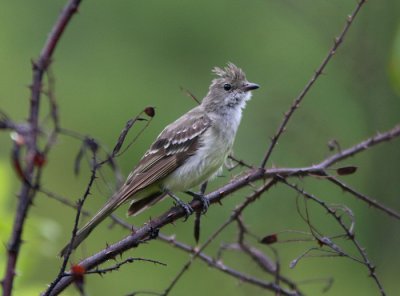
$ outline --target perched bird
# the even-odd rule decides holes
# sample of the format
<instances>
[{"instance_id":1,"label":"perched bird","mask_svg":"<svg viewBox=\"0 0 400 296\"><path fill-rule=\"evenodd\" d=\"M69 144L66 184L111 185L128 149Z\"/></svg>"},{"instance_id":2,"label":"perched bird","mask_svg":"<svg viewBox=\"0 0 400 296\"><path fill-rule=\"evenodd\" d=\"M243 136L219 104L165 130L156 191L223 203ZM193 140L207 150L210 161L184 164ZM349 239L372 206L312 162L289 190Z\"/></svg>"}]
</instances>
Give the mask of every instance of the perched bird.
<instances>
[{"instance_id":1,"label":"perched bird","mask_svg":"<svg viewBox=\"0 0 400 296\"><path fill-rule=\"evenodd\" d=\"M224 163L232 148L237 130L242 116L242 111L251 96L251 91L260 88L257 84L248 82L243 71L231 62L224 69L216 67L211 71L218 76L212 82L206 95L200 104L166 127L160 134L130 174L120 189L108 200L100 211L85 225L79 230L73 240L72 249L76 248L90 233L95 227L122 204L131 201L128 214L135 215L169 195L190 215L193 211L189 205L181 201L174 193L188 190L211 179L221 171ZM190 193L196 198L201 200L206 210L208 206L207 200L201 195ZM61 256L65 255L69 247L68 244L61 252Z\"/></svg>"}]
</instances>

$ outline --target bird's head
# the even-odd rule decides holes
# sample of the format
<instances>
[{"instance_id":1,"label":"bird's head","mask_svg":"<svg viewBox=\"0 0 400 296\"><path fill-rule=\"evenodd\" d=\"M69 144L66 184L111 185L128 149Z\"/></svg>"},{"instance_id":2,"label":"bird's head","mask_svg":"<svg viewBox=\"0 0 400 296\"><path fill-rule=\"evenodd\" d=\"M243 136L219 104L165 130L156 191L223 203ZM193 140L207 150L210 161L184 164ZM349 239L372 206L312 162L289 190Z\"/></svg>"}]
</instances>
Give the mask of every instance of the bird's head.
<instances>
[{"instance_id":1,"label":"bird's head","mask_svg":"<svg viewBox=\"0 0 400 296\"><path fill-rule=\"evenodd\" d=\"M242 70L232 63L228 63L225 68L216 67L211 71L218 76L218 77L213 80L209 88L209 91L207 95L203 100L202 105L209 111L219 111L221 108L226 110L232 108L236 109L244 107L246 102L251 98L251 91L259 88L260 85L247 81L245 74Z\"/></svg>"}]
</instances>

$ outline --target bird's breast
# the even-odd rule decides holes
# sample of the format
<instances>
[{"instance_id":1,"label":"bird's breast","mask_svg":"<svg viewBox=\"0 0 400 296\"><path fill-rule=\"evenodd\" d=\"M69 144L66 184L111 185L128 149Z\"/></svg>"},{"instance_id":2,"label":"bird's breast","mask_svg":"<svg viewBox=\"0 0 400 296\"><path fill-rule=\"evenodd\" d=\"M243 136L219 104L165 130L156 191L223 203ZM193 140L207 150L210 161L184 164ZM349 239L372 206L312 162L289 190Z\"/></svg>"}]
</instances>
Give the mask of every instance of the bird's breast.
<instances>
[{"instance_id":1,"label":"bird's breast","mask_svg":"<svg viewBox=\"0 0 400 296\"><path fill-rule=\"evenodd\" d=\"M218 129L211 127L202 136L199 146L195 153L191 156L178 168L165 179L163 183L164 187L172 191L184 191L199 185L217 175L230 152L233 144L234 138L226 135Z\"/></svg>"}]
</instances>

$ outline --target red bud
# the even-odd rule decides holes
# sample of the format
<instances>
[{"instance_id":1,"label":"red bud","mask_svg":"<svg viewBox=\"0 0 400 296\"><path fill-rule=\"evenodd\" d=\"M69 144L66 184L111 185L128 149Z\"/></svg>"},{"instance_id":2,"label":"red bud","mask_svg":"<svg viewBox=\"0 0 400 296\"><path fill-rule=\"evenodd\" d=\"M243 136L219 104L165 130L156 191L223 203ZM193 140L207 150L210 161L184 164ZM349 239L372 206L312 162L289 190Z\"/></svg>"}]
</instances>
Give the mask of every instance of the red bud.
<instances>
[{"instance_id":1,"label":"red bud","mask_svg":"<svg viewBox=\"0 0 400 296\"><path fill-rule=\"evenodd\" d=\"M337 174L340 175L349 175L355 173L357 171L357 167L355 166L349 166L345 167L342 167L337 169Z\"/></svg>"},{"instance_id":2,"label":"red bud","mask_svg":"<svg viewBox=\"0 0 400 296\"><path fill-rule=\"evenodd\" d=\"M264 244L272 244L277 242L278 240L277 234L273 234L266 236L263 238L262 238L260 242Z\"/></svg>"},{"instance_id":3,"label":"red bud","mask_svg":"<svg viewBox=\"0 0 400 296\"><path fill-rule=\"evenodd\" d=\"M78 264L75 264L71 266L71 272L74 279L74 281L82 283L84 279L84 276L86 272L85 266L84 268L83 266Z\"/></svg>"},{"instance_id":4,"label":"red bud","mask_svg":"<svg viewBox=\"0 0 400 296\"><path fill-rule=\"evenodd\" d=\"M43 153L39 152L36 152L36 153L33 160L34 161L34 165L37 167L41 167L46 163L46 159Z\"/></svg>"},{"instance_id":5,"label":"red bud","mask_svg":"<svg viewBox=\"0 0 400 296\"><path fill-rule=\"evenodd\" d=\"M155 111L154 107L146 107L144 110L145 114L149 116L150 117L154 117L155 115Z\"/></svg>"}]
</instances>

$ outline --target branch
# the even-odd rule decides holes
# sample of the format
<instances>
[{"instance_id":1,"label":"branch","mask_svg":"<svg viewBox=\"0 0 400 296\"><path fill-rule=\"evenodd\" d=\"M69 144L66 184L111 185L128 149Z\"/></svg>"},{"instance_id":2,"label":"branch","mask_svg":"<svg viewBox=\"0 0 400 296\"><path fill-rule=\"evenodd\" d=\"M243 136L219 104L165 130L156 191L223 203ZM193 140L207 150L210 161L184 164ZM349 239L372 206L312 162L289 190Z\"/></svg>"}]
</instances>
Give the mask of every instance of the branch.
<instances>
[{"instance_id":1,"label":"branch","mask_svg":"<svg viewBox=\"0 0 400 296\"><path fill-rule=\"evenodd\" d=\"M365 202L369 205L382 211L395 218L400 220L400 214L395 211L392 209L383 205L376 200L358 192L341 181L333 176L327 176L327 179L333 183L334 184L338 186L343 190L353 195L357 198Z\"/></svg>"},{"instance_id":2,"label":"branch","mask_svg":"<svg viewBox=\"0 0 400 296\"><path fill-rule=\"evenodd\" d=\"M161 262L156 260L141 258L136 258L130 257L121 262L117 262L115 265L105 268L101 269L97 268L94 270L86 271L85 274L96 274L103 275L109 272L116 271L114 270L119 270L120 267L126 264L135 262L136 261L142 261L160 265L165 266L167 266L167 264ZM65 273L64 276L71 276L72 274Z\"/></svg>"},{"instance_id":3,"label":"branch","mask_svg":"<svg viewBox=\"0 0 400 296\"><path fill-rule=\"evenodd\" d=\"M37 190L31 188L32 181L34 177L35 163L35 157L38 151L37 144L37 137L39 129L39 111L43 76L50 62L55 49L66 27L77 10L81 0L70 0L60 15L53 28L40 54L38 61L33 63L33 79L31 87L31 93L29 117L29 131L26 135L27 154L26 167L24 174L28 181L23 183L20 191L16 214L13 226L13 231L7 247L8 254L5 275L2 283L4 296L9 296L12 292L14 279L16 274L15 269L21 245L22 239L21 239L26 218L31 204Z\"/></svg>"},{"instance_id":4,"label":"branch","mask_svg":"<svg viewBox=\"0 0 400 296\"><path fill-rule=\"evenodd\" d=\"M295 292L291 292L283 289L277 285L270 282L266 282L246 274L240 272L234 269L233 269L226 265L220 260L216 260L202 252L197 255L203 262L208 263L208 266L212 267L240 280L240 281L248 283L253 285L258 286L264 289L275 291L281 291L282 295L300 295ZM191 247L180 242L176 242L172 237L169 240L171 244L180 249L189 253L194 254L196 251Z\"/></svg>"},{"instance_id":5,"label":"branch","mask_svg":"<svg viewBox=\"0 0 400 296\"><path fill-rule=\"evenodd\" d=\"M276 291L272 285L271 287L271 283L263 282L260 280L244 274L237 271L225 265L221 260L215 259L209 256L202 252L199 252L197 256L201 260L209 265L209 266L228 274L240 280L241 281L245 282L267 289ZM170 237L162 234L160 234L158 238L163 241L170 244L176 248L186 252L193 255L197 252L195 248L178 241L176 241L174 237ZM297 290L294 284L288 281L288 285L293 289Z\"/></svg>"},{"instance_id":6,"label":"branch","mask_svg":"<svg viewBox=\"0 0 400 296\"><path fill-rule=\"evenodd\" d=\"M355 155L380 143L391 140L395 138L400 136L400 125L398 125L393 128L383 133L379 133L375 136L368 139L354 146L339 152L339 153L335 154L325 160L318 165L322 167L327 167L332 165L344 159Z\"/></svg>"},{"instance_id":7,"label":"branch","mask_svg":"<svg viewBox=\"0 0 400 296\"><path fill-rule=\"evenodd\" d=\"M198 258L209 265L209 266L221 271L241 281L264 288L268 289L268 287L271 287L271 283L265 282L261 280L242 273L223 264L222 261L214 259L202 252L198 252ZM196 251L196 249L188 245L178 241L176 241L174 236L168 236L164 234L160 233L157 238L161 241L173 246L178 249L190 254L194 254ZM54 199L59 202L73 209L77 209L78 205L72 203L67 199L61 196L55 194L47 190L48 189L41 188L40 191L50 198ZM130 232L137 231L132 225L112 214L109 217L112 221ZM281 280L287 284L291 289L298 290L295 284L288 279L280 276ZM86 216L92 216L89 212L81 210L81 213ZM160 295L163 293L153 293L156 295ZM66 273L63 275L70 275L70 273ZM86 274L94 272L86 272Z\"/></svg>"},{"instance_id":8,"label":"branch","mask_svg":"<svg viewBox=\"0 0 400 296\"><path fill-rule=\"evenodd\" d=\"M350 228L345 225L341 216L337 215L335 209L328 206L325 202L297 187L296 185L288 183L285 179L280 179L280 181L288 186L305 197L317 203L321 206L326 210L328 214L332 216L345 232L346 236L354 245L361 256L363 261L357 259L342 252L329 238L325 237L318 240L318 241L321 246L326 245L330 247L333 251L341 256L345 256L357 261L363 264L368 268L370 276L373 278L382 296L385 296L386 294L380 281L377 276L376 272L375 267L370 261L367 255L365 250L359 243L355 238L355 236L351 226Z\"/></svg>"},{"instance_id":9,"label":"branch","mask_svg":"<svg viewBox=\"0 0 400 296\"><path fill-rule=\"evenodd\" d=\"M196 251L182 268L180 271L163 294L163 296L167 296L179 280L183 275L190 267L200 252L201 252L228 226L237 219L246 207L262 195L266 191L270 189L276 182L273 178L272 180L253 193L253 194L246 198L244 202L236 208L226 222L221 225L207 240L201 247L196 250ZM284 293L280 290L272 290L278 293ZM276 287L271 287L272 289Z\"/></svg>"},{"instance_id":10,"label":"branch","mask_svg":"<svg viewBox=\"0 0 400 296\"><path fill-rule=\"evenodd\" d=\"M347 33L355 18L358 14L361 8L367 1L365 0L359 0L357 5L352 14L347 17L346 23L339 37L335 38L334 43L332 47L312 77L298 96L293 102L289 109L285 114L282 122L274 135L271 140L271 143L267 151L261 164L261 167L265 167L278 141L280 137L285 130L288 123L294 112L298 109L300 104L311 88L317 80L322 74L328 64L333 57L340 46L344 40Z\"/></svg>"},{"instance_id":11,"label":"branch","mask_svg":"<svg viewBox=\"0 0 400 296\"><path fill-rule=\"evenodd\" d=\"M82 213L82 209L85 202L90 193L91 188L96 178L96 170L97 166L96 159L96 155L93 151L93 162L91 172L90 180L85 190L85 192L82 198L78 200L77 205L77 210L71 237L69 244L69 246L63 259L62 265L56 278L51 284L48 289L45 295L49 295L54 288L57 284L64 276L66 268L68 262L73 249L72 246L78 230L79 221Z\"/></svg>"},{"instance_id":12,"label":"branch","mask_svg":"<svg viewBox=\"0 0 400 296\"><path fill-rule=\"evenodd\" d=\"M258 180L262 180L278 176L285 177L295 177L313 175L326 176L325 171L328 167L337 162L345 159L383 142L391 140L400 136L400 125L386 132L366 140L352 147L342 151L324 160L316 165L304 168L295 168L289 169L281 168L266 170L262 168L251 169L242 176L234 179L229 183L206 196L212 204L218 203L224 198L228 196L232 193ZM129 249L137 247L142 241L154 234L154 231L160 229L166 225L172 223L185 216L185 211L179 207L175 207L149 222L130 235L94 255L83 260L79 264L87 270L91 269L108 260L113 258ZM64 277L55 287L53 291L50 295L56 295L65 289L74 280L70 277ZM193 200L190 205L195 210L202 210L202 203L197 200Z\"/></svg>"}]
</instances>

